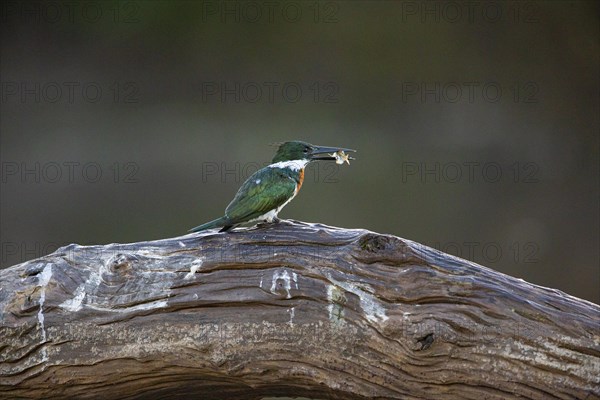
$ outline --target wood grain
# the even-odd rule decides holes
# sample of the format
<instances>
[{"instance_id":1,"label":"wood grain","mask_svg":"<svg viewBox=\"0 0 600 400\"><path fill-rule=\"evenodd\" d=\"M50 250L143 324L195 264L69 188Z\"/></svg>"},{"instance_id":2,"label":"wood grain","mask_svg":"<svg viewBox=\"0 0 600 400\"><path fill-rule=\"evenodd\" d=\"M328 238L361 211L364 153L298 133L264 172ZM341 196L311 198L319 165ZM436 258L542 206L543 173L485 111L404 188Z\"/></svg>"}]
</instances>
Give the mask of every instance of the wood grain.
<instances>
[{"instance_id":1,"label":"wood grain","mask_svg":"<svg viewBox=\"0 0 600 400\"><path fill-rule=\"evenodd\" d=\"M47 256L0 271L0 398L206 399L257 399L267 396L298 396L333 399L600 399L600 307L556 290L540 287L401 238L365 231L289 221L226 233L203 233L156 241L98 246L68 245Z\"/></svg>"}]
</instances>

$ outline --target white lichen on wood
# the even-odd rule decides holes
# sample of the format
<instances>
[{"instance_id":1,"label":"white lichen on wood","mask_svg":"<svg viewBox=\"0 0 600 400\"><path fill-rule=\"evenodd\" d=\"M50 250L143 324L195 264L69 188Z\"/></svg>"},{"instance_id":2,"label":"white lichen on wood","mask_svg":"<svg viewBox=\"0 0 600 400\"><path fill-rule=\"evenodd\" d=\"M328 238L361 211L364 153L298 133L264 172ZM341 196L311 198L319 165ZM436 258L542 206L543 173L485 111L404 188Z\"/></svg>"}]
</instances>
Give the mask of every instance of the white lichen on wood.
<instances>
[{"instance_id":1,"label":"white lichen on wood","mask_svg":"<svg viewBox=\"0 0 600 400\"><path fill-rule=\"evenodd\" d=\"M45 344L47 340L47 334L45 324L44 309L44 305L46 297L46 289L51 279L52 275L52 264L47 263L38 277L38 285L41 289L39 301L39 308L37 316L39 327L41 331L42 347L42 362L48 361L48 353Z\"/></svg>"}]
</instances>

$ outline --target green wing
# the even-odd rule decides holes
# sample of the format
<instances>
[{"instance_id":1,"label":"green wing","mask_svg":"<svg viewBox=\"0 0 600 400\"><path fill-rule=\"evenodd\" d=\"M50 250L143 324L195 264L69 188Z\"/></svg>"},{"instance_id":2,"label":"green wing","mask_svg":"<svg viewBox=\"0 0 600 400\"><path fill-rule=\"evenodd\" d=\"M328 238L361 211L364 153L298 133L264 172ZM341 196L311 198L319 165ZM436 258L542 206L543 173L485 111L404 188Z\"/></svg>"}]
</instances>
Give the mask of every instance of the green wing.
<instances>
[{"instance_id":1,"label":"green wing","mask_svg":"<svg viewBox=\"0 0 600 400\"><path fill-rule=\"evenodd\" d=\"M284 204L287 200L293 196L296 189L296 182L281 169L267 167L258 171L245 181L238 191L235 197L227 207L225 211L226 217L234 223L247 221L258 217Z\"/></svg>"}]
</instances>

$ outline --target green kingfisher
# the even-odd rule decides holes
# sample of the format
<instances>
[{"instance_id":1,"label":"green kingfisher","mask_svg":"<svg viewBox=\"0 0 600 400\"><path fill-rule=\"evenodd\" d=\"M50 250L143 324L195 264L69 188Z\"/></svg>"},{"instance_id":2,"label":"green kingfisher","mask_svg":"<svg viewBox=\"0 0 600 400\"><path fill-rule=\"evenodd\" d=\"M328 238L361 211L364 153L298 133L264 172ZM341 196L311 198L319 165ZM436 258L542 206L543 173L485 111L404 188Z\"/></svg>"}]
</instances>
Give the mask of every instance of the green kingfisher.
<instances>
[{"instance_id":1,"label":"green kingfisher","mask_svg":"<svg viewBox=\"0 0 600 400\"><path fill-rule=\"evenodd\" d=\"M280 144L271 164L259 170L250 176L241 186L233 199L225 210L224 216L191 229L190 232L196 232L220 227L220 232L225 232L243 223L260 222L278 222L277 214L298 194L304 179L304 169L307 164L316 160L335 160L339 165L350 158L344 152L356 152L351 149L317 146L301 141L291 141Z\"/></svg>"}]
</instances>

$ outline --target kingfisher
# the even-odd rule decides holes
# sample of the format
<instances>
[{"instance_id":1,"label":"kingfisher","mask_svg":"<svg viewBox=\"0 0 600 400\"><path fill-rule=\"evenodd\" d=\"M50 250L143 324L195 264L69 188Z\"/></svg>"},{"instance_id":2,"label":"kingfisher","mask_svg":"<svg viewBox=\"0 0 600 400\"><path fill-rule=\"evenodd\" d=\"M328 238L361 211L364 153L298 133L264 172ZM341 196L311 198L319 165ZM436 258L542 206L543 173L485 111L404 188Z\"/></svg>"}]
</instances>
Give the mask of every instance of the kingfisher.
<instances>
[{"instance_id":1,"label":"kingfisher","mask_svg":"<svg viewBox=\"0 0 600 400\"><path fill-rule=\"evenodd\" d=\"M219 232L226 232L241 224L256 222L266 222L270 223L279 222L278 214L298 193L303 184L304 176L304 169L310 162L318 160L334 160L339 164L354 158L348 156L345 152L355 152L355 150L335 147L316 146L302 141L289 141L283 143L279 146L271 164L259 170L250 176L241 186L233 199L226 208L224 216L191 229L190 232L196 232L216 228L221 228Z\"/></svg>"}]
</instances>

